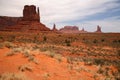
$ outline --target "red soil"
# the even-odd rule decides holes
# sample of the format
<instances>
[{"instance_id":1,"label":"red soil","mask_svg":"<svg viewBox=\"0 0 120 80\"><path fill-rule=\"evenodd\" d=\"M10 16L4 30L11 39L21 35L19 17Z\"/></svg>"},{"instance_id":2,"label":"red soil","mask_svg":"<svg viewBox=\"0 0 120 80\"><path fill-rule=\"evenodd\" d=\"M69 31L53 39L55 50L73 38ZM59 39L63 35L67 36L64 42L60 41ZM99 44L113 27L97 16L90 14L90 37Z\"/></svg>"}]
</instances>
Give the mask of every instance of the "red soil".
<instances>
[{"instance_id":1,"label":"red soil","mask_svg":"<svg viewBox=\"0 0 120 80\"><path fill-rule=\"evenodd\" d=\"M0 49L0 74L7 72L13 72L17 73L18 72L22 72L20 71L19 71L18 67L22 65L29 64L31 68L32 66L32 71L29 71L27 70L21 73L24 73L32 79L35 80L45 80L43 79L52 80L76 80L80 79L89 80L94 80L93 75L94 77L94 73L97 69L96 66L92 65L94 66L86 66L85 67L84 62L79 62L78 67L82 67L84 69L79 72L78 71L74 69L74 70L69 69L69 67L67 67L71 64L68 63L66 58L62 57L62 61L60 63L57 59L53 58L50 57L41 52L39 52L33 53L35 57L39 62L39 64L36 64L32 62L29 62L28 59L21 54L19 53L12 56L5 56L6 53L10 51L10 49L6 48L2 48L4 49ZM85 70L92 70L92 72L87 71Z\"/></svg>"}]
</instances>

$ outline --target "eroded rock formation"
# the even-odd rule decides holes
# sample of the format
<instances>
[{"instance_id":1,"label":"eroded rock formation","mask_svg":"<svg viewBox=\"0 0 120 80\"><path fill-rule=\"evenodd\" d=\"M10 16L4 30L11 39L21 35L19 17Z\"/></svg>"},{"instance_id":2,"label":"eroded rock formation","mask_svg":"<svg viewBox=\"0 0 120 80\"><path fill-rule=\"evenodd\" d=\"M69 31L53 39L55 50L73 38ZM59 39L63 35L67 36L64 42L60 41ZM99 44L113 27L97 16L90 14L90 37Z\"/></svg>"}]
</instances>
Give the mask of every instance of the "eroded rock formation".
<instances>
[{"instance_id":1,"label":"eroded rock formation","mask_svg":"<svg viewBox=\"0 0 120 80\"><path fill-rule=\"evenodd\" d=\"M102 31L101 32L101 28L98 24L97 29L95 32L97 33L101 33Z\"/></svg>"},{"instance_id":2,"label":"eroded rock formation","mask_svg":"<svg viewBox=\"0 0 120 80\"><path fill-rule=\"evenodd\" d=\"M80 29L80 33L87 33L87 30L86 32L84 28L83 27L81 31Z\"/></svg>"},{"instance_id":3,"label":"eroded rock formation","mask_svg":"<svg viewBox=\"0 0 120 80\"><path fill-rule=\"evenodd\" d=\"M65 27L60 29L60 32L67 33L79 33L79 30L77 26L65 26Z\"/></svg>"},{"instance_id":4,"label":"eroded rock formation","mask_svg":"<svg viewBox=\"0 0 120 80\"><path fill-rule=\"evenodd\" d=\"M56 25L54 23L52 31L59 31L56 29Z\"/></svg>"},{"instance_id":5,"label":"eroded rock formation","mask_svg":"<svg viewBox=\"0 0 120 80\"><path fill-rule=\"evenodd\" d=\"M25 5L23 11L23 20L26 21L35 21L40 22L39 10L39 6L37 9L37 12L36 10L36 6L32 5L31 6L27 5Z\"/></svg>"},{"instance_id":6,"label":"eroded rock formation","mask_svg":"<svg viewBox=\"0 0 120 80\"><path fill-rule=\"evenodd\" d=\"M7 20L3 23L6 23L4 28L1 28L0 30L3 31L13 31L28 32L33 32L46 31L50 31L50 29L45 26L45 25L40 22L39 8L38 7L36 12L36 6L32 5L28 6L30 5L25 5L23 11L23 17L19 17L21 18L17 17L19 18L15 20L17 21L12 21L15 23L13 25L9 26L8 25L10 24L7 24L12 22L10 21L14 18L8 17L12 19L9 21ZM1 24L1 20L0 22Z\"/></svg>"},{"instance_id":7,"label":"eroded rock formation","mask_svg":"<svg viewBox=\"0 0 120 80\"><path fill-rule=\"evenodd\" d=\"M3 27L16 25L18 22L19 21L23 18L21 17L10 17L4 16L0 16L0 28L4 28Z\"/></svg>"}]
</instances>

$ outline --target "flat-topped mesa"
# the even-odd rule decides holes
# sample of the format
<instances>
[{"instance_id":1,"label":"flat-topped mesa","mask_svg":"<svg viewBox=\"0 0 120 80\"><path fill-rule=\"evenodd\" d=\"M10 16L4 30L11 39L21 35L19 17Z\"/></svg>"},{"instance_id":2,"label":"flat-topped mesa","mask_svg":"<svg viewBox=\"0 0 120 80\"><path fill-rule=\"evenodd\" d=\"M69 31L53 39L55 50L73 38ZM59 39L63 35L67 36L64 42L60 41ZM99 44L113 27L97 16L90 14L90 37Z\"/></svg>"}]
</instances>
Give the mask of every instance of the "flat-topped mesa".
<instances>
[{"instance_id":1,"label":"flat-topped mesa","mask_svg":"<svg viewBox=\"0 0 120 80\"><path fill-rule=\"evenodd\" d=\"M64 26L64 28L62 28L61 27L60 32L67 33L79 33L79 28L76 26Z\"/></svg>"},{"instance_id":2,"label":"flat-topped mesa","mask_svg":"<svg viewBox=\"0 0 120 80\"><path fill-rule=\"evenodd\" d=\"M79 31L78 27L76 26L63 26L65 27L59 30L63 31L61 30L68 31Z\"/></svg>"},{"instance_id":3,"label":"flat-topped mesa","mask_svg":"<svg viewBox=\"0 0 120 80\"><path fill-rule=\"evenodd\" d=\"M35 21L40 22L39 8L38 6L37 11L36 10L36 6L32 5L25 5L23 11L23 21Z\"/></svg>"}]
</instances>

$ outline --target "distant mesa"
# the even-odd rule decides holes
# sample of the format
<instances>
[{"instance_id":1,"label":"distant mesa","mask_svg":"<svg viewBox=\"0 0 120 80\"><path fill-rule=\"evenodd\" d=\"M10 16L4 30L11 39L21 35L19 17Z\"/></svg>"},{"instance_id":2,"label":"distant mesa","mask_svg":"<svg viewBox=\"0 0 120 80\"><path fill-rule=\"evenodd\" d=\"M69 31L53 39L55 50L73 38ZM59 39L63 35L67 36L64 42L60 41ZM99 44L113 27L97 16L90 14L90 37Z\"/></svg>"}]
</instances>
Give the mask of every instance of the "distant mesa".
<instances>
[{"instance_id":1,"label":"distant mesa","mask_svg":"<svg viewBox=\"0 0 120 80\"><path fill-rule=\"evenodd\" d=\"M56 24L53 25L53 29L51 30L42 23L41 24L40 18L40 14L39 7L37 7L34 5L25 5L23 11L23 17L14 17L0 16L0 31L7 31L22 32L37 32L46 31L50 31L64 33L92 33L87 31L83 28L81 29L83 30L79 30L78 26L65 26L62 28L58 30L56 27ZM101 28L98 24L97 29L94 33L102 33Z\"/></svg>"},{"instance_id":2,"label":"distant mesa","mask_svg":"<svg viewBox=\"0 0 120 80\"><path fill-rule=\"evenodd\" d=\"M67 33L79 33L79 30L77 26L64 26L64 28L62 28L61 27L60 32Z\"/></svg>"},{"instance_id":3,"label":"distant mesa","mask_svg":"<svg viewBox=\"0 0 120 80\"><path fill-rule=\"evenodd\" d=\"M59 30L60 32L65 33L102 33L101 28L98 24L97 29L95 32L90 32L86 31L83 27L80 31L78 27L79 26L65 26Z\"/></svg>"},{"instance_id":4,"label":"distant mesa","mask_svg":"<svg viewBox=\"0 0 120 80\"><path fill-rule=\"evenodd\" d=\"M64 26L64 28L62 28L61 27L60 32L65 33L86 33L88 32L84 30L84 28L81 30L79 30L78 26Z\"/></svg>"},{"instance_id":5,"label":"distant mesa","mask_svg":"<svg viewBox=\"0 0 120 80\"><path fill-rule=\"evenodd\" d=\"M37 13L36 10L36 6L32 5L28 6L30 5L25 5L23 11L23 19L21 20L26 21L35 21L40 22L40 16L39 13L40 15L39 10L39 6L37 9Z\"/></svg>"},{"instance_id":6,"label":"distant mesa","mask_svg":"<svg viewBox=\"0 0 120 80\"><path fill-rule=\"evenodd\" d=\"M18 31L23 32L33 32L46 31L50 31L50 29L40 22L40 16L39 7L37 8L37 12L36 10L36 6L32 5L28 6L30 5L25 5L23 11L23 17L14 17L16 18L12 17L0 17L0 23L2 23L0 27L3 27L1 28L0 29L2 31L15 31L20 32Z\"/></svg>"}]
</instances>

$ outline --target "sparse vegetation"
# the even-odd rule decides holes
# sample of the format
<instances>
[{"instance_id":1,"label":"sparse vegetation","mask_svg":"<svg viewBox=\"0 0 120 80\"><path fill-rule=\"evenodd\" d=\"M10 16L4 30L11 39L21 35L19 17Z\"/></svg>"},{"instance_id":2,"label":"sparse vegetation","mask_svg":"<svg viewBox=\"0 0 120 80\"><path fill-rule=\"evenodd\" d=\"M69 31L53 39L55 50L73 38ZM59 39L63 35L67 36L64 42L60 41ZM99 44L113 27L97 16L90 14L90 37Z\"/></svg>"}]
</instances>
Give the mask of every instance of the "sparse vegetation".
<instances>
[{"instance_id":1,"label":"sparse vegetation","mask_svg":"<svg viewBox=\"0 0 120 80\"><path fill-rule=\"evenodd\" d=\"M26 64L19 66L18 69L23 72L27 70L28 71L32 72L33 70L33 69L29 64Z\"/></svg>"},{"instance_id":2,"label":"sparse vegetation","mask_svg":"<svg viewBox=\"0 0 120 80\"><path fill-rule=\"evenodd\" d=\"M120 63L120 59L119 61L120 55L120 49L119 51L120 44L119 46L120 40L119 35L116 36L112 34L99 34L99 37L98 34L73 34L70 35L66 34L50 33L52 34L44 33L40 33L36 35L37 34L31 33L32 34L26 33L15 33L11 40L10 38L12 34L13 35L14 34L9 32L9 34L7 33L3 35L4 34L0 34L2 37L0 40L1 41L0 46L0 50L9 50L11 51L7 53L6 56L12 56L16 54L18 54L16 56L12 57L8 57L13 59L17 56L17 57L22 54L22 58L21 56L20 59L24 58L26 62L23 63L25 64L19 64L19 66L17 65L18 70L25 73L29 71L29 73L34 72L34 67L30 67L33 66L35 66L35 70L43 70L47 72L44 74L43 75L44 79L48 79L52 77L51 76L53 77L53 75L58 75L57 72L55 72L51 74L50 75L49 70L46 69L46 64L48 61L41 68L42 60L42 54L43 56L48 58L44 60L50 59L48 60L52 60L58 64L56 67L56 65L52 68L60 71L59 67L62 68L66 69L66 66L62 65L63 64L67 65L67 69L69 70L65 71L65 72L72 76L71 73L73 74L73 72L79 75L80 74L81 76L81 71L85 72L87 77L88 77L87 74L90 75L94 76L90 78L94 78L96 80L102 77L101 80L110 80L108 79L115 80L119 80L120 76L120 69L119 71ZM115 67L115 72L114 69L110 68L111 66ZM33 65L28 65L28 63L30 63ZM38 76L42 74L36 74ZM13 60L14 64L16 63ZM4 56L6 59L8 58ZM39 63L39 59L40 59L40 63ZM36 64L40 64L38 65L34 65ZM48 64L52 65L51 63ZM2 60L0 61L1 63L2 61ZM19 62L22 63L22 62L23 61ZM5 42L2 41L4 40ZM47 56L44 55L46 54ZM67 62L66 60L67 57ZM62 63L57 63L60 62ZM1 75L0 77L1 79Z\"/></svg>"},{"instance_id":3,"label":"sparse vegetation","mask_svg":"<svg viewBox=\"0 0 120 80\"><path fill-rule=\"evenodd\" d=\"M26 75L22 73L4 73L0 75L0 80L31 80L27 77L26 76Z\"/></svg>"},{"instance_id":4,"label":"sparse vegetation","mask_svg":"<svg viewBox=\"0 0 120 80\"><path fill-rule=\"evenodd\" d=\"M70 42L71 41L67 39L65 40L66 46L71 46Z\"/></svg>"},{"instance_id":5,"label":"sparse vegetation","mask_svg":"<svg viewBox=\"0 0 120 80\"><path fill-rule=\"evenodd\" d=\"M94 38L93 43L97 43L99 42L95 39Z\"/></svg>"},{"instance_id":6,"label":"sparse vegetation","mask_svg":"<svg viewBox=\"0 0 120 80\"><path fill-rule=\"evenodd\" d=\"M43 38L43 42L46 42L47 41L47 37L45 35Z\"/></svg>"},{"instance_id":7,"label":"sparse vegetation","mask_svg":"<svg viewBox=\"0 0 120 80\"><path fill-rule=\"evenodd\" d=\"M11 52L6 53L6 56L11 56L15 55L15 52L11 51Z\"/></svg>"},{"instance_id":8,"label":"sparse vegetation","mask_svg":"<svg viewBox=\"0 0 120 80\"><path fill-rule=\"evenodd\" d=\"M15 45L11 42L7 42L7 41L3 43L5 47L9 48L13 48L14 46Z\"/></svg>"},{"instance_id":9,"label":"sparse vegetation","mask_svg":"<svg viewBox=\"0 0 120 80\"><path fill-rule=\"evenodd\" d=\"M0 48L1 50L4 46L1 42L0 44Z\"/></svg>"}]
</instances>

